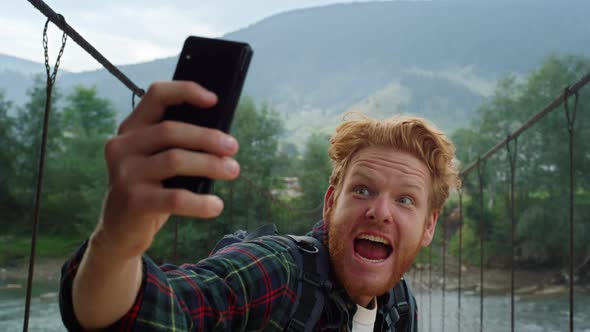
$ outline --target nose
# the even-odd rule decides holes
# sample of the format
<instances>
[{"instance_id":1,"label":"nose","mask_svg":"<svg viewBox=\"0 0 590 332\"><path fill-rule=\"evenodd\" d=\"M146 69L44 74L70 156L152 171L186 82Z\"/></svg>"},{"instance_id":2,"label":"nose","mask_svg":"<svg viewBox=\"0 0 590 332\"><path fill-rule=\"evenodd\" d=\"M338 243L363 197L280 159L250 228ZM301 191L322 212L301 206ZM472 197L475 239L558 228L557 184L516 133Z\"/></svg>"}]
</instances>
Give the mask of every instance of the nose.
<instances>
[{"instance_id":1,"label":"nose","mask_svg":"<svg viewBox=\"0 0 590 332\"><path fill-rule=\"evenodd\" d=\"M392 222L392 217L389 205L389 200L385 197L383 195L379 195L374 199L372 201L366 212L366 216L369 220L381 222Z\"/></svg>"}]
</instances>

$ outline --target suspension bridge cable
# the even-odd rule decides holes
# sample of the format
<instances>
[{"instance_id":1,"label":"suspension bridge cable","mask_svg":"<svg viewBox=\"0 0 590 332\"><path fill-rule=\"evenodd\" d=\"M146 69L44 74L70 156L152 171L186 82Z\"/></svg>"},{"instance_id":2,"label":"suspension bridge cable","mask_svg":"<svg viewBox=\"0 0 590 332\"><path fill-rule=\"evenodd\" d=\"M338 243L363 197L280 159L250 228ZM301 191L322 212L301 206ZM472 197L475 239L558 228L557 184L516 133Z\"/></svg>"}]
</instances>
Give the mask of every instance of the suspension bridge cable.
<instances>
[{"instance_id":1,"label":"suspension bridge cable","mask_svg":"<svg viewBox=\"0 0 590 332\"><path fill-rule=\"evenodd\" d=\"M461 330L461 314L460 316L461 308L461 289L462 283L461 285L462 279L462 244L463 238L462 240L463 235L462 233L464 221L463 208L463 191L461 187L458 192L459 196L459 212L460 216L459 234L458 257L458 297L457 322L458 320L457 331L460 332Z\"/></svg>"},{"instance_id":2,"label":"suspension bridge cable","mask_svg":"<svg viewBox=\"0 0 590 332\"><path fill-rule=\"evenodd\" d=\"M570 239L569 248L570 253L569 272L569 326L570 332L574 331L574 279L574 237L573 233L574 227L574 189L574 149L573 145L574 137L574 127L575 119L578 107L579 95L577 89L574 93L569 87L564 90L564 108L567 124L569 147L569 241ZM568 100L572 94L575 95L574 108L571 114L569 109Z\"/></svg>"},{"instance_id":3,"label":"suspension bridge cable","mask_svg":"<svg viewBox=\"0 0 590 332\"><path fill-rule=\"evenodd\" d=\"M65 32L62 36L62 43L54 68L53 73L50 73L50 69L48 51L48 42L47 31L49 22L49 18L45 24L43 32L43 44L45 59L46 77L47 75L45 108L43 122L41 142L41 149L38 161L38 168L36 192L35 196L33 225L31 243L31 252L29 260L26 299L24 316L23 331L28 331L28 326L30 311L31 297L36 251L37 236L40 214L40 207L41 195L43 184L44 167L46 151L49 122L49 117L51 110L51 101L53 88L56 78L61 58L64 51L67 39Z\"/></svg>"},{"instance_id":4,"label":"suspension bridge cable","mask_svg":"<svg viewBox=\"0 0 590 332\"><path fill-rule=\"evenodd\" d=\"M442 229L443 233L442 240L442 287L441 285L442 293L442 297L441 301L442 305L441 310L442 326L442 332L446 331L445 330L445 300L446 278L446 245L447 227L449 216L443 220ZM444 213L444 208L443 211Z\"/></svg>"},{"instance_id":5,"label":"suspension bridge cable","mask_svg":"<svg viewBox=\"0 0 590 332\"><path fill-rule=\"evenodd\" d=\"M478 164L494 155L497 151L503 147L512 139L519 136L523 132L533 125L546 115L555 109L563 103L568 92L564 92L555 98L541 111L530 118L519 128L507 136L507 137L466 167L461 172L461 176L464 176L472 171ZM590 73L588 73L568 88L570 94L576 93L584 86L590 82Z\"/></svg>"},{"instance_id":6,"label":"suspension bridge cable","mask_svg":"<svg viewBox=\"0 0 590 332\"><path fill-rule=\"evenodd\" d=\"M515 179L517 155L518 140L516 136L513 141L514 148L511 151L510 144L506 144L508 158L510 165L510 211L511 233L511 304L511 331L514 332L515 328L515 304L514 300L515 294L515 282L514 278L515 272L515 227L516 223L515 216Z\"/></svg>"},{"instance_id":7,"label":"suspension bridge cable","mask_svg":"<svg viewBox=\"0 0 590 332\"><path fill-rule=\"evenodd\" d=\"M484 209L483 176L481 168L483 167L483 163L477 163L477 171L479 182L479 196L480 208L480 240L480 332L483 332L484 306L484 238L485 226Z\"/></svg>"},{"instance_id":8,"label":"suspension bridge cable","mask_svg":"<svg viewBox=\"0 0 590 332\"><path fill-rule=\"evenodd\" d=\"M58 27L63 31L75 42L95 59L106 69L132 91L137 96L141 97L145 94L145 90L140 88L135 84L131 80L109 61L89 43L65 21L65 18L54 11L44 2L41 0L27 0L34 6Z\"/></svg>"}]
</instances>

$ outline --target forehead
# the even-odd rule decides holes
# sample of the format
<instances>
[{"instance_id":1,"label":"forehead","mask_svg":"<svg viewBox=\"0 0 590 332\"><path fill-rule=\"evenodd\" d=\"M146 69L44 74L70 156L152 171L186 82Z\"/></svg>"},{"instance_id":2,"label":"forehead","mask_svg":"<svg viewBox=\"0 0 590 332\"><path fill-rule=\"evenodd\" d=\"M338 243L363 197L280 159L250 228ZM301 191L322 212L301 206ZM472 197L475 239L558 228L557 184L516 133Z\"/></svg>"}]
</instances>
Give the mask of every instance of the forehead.
<instances>
[{"instance_id":1,"label":"forehead","mask_svg":"<svg viewBox=\"0 0 590 332\"><path fill-rule=\"evenodd\" d=\"M346 176L348 179L351 175L358 174L367 176L374 175L388 176L393 175L414 181L422 182L423 186L429 184L431 179L430 173L426 164L421 160L409 153L382 146L370 146L359 150L351 159Z\"/></svg>"}]
</instances>

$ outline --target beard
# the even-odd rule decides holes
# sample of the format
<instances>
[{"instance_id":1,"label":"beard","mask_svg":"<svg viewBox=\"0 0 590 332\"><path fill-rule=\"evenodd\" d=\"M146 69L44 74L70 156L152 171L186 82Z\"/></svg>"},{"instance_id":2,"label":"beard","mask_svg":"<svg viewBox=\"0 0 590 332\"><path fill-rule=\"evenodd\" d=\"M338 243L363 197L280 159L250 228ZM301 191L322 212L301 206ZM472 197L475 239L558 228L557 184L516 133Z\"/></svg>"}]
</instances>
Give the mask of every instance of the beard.
<instances>
[{"instance_id":1,"label":"beard","mask_svg":"<svg viewBox=\"0 0 590 332\"><path fill-rule=\"evenodd\" d=\"M350 234L350 230L346 228L340 223L332 223L333 216L332 211L326 215L326 219L328 230L328 244L332 268L338 281L343 287L351 298L362 296L369 296L373 297L385 294L397 284L411 265L421 248L420 243L417 243L414 249L406 253L398 253L397 251L393 253L394 257L388 257L388 259L394 259L393 265L393 269L384 275L378 277L375 282L363 282L358 280L353 273L348 270L345 263L346 245Z\"/></svg>"}]
</instances>

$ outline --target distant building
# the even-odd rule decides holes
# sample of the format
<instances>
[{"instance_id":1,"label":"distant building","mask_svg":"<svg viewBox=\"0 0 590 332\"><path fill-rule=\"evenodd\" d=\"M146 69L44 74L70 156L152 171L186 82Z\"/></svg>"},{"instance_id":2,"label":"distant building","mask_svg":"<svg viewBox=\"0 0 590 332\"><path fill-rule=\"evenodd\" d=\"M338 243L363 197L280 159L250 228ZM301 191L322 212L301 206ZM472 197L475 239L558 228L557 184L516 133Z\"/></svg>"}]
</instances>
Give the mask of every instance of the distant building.
<instances>
[{"instance_id":1,"label":"distant building","mask_svg":"<svg viewBox=\"0 0 590 332\"><path fill-rule=\"evenodd\" d=\"M285 185L285 187L281 189L272 189L270 193L274 196L284 198L295 198L301 196L303 193L299 181L298 177L283 177L282 179Z\"/></svg>"}]
</instances>

